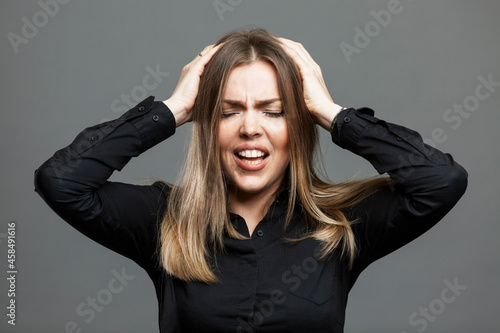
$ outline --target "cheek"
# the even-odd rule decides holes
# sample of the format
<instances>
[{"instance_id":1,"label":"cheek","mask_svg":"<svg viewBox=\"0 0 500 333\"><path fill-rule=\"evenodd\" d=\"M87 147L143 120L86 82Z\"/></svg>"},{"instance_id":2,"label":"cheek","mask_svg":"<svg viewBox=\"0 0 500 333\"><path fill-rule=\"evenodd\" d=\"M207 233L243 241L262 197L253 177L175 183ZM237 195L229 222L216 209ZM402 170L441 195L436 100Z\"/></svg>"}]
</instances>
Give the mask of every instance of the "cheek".
<instances>
[{"instance_id":1,"label":"cheek","mask_svg":"<svg viewBox=\"0 0 500 333\"><path fill-rule=\"evenodd\" d=\"M285 142L282 149L283 153L283 164L287 165L290 163L291 159L291 155L289 143L287 140L286 144Z\"/></svg>"},{"instance_id":2,"label":"cheek","mask_svg":"<svg viewBox=\"0 0 500 333\"><path fill-rule=\"evenodd\" d=\"M226 150L230 141L230 137L229 132L227 126L220 124L219 127L218 140L221 153L225 150Z\"/></svg>"},{"instance_id":3,"label":"cheek","mask_svg":"<svg viewBox=\"0 0 500 333\"><path fill-rule=\"evenodd\" d=\"M232 156L231 144L234 140L230 134L228 126L223 125L221 124L219 128L219 135L218 139L220 152L221 165L224 171L228 170L227 169L227 166Z\"/></svg>"},{"instance_id":4,"label":"cheek","mask_svg":"<svg viewBox=\"0 0 500 333\"><path fill-rule=\"evenodd\" d=\"M281 153L289 157L290 155L290 140L286 123L285 123L277 127L273 130L274 135L273 136L273 146L277 149L279 149Z\"/></svg>"}]
</instances>

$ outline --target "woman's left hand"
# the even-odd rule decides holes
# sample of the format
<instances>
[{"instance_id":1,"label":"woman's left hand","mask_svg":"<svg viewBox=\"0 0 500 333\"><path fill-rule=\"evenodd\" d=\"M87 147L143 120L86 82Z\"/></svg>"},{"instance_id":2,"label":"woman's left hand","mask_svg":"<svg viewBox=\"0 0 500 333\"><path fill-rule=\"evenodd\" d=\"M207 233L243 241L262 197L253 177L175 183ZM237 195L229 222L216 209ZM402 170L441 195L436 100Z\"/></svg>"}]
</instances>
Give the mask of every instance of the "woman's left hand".
<instances>
[{"instance_id":1,"label":"woman's left hand","mask_svg":"<svg viewBox=\"0 0 500 333\"><path fill-rule=\"evenodd\" d=\"M308 109L314 116L316 123L328 131L334 118L340 110L342 106L335 104L329 93L323 78L320 66L314 61L302 44L283 38L279 39L288 55L294 60L299 69L303 82L304 98Z\"/></svg>"}]
</instances>

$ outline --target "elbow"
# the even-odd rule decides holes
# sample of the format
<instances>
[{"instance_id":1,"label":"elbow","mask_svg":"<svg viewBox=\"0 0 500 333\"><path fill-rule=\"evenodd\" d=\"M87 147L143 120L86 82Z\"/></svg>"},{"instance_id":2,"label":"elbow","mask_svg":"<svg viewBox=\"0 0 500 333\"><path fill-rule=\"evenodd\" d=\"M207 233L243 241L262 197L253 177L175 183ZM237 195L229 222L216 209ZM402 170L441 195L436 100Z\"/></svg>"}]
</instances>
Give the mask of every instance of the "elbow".
<instances>
[{"instance_id":1,"label":"elbow","mask_svg":"<svg viewBox=\"0 0 500 333\"><path fill-rule=\"evenodd\" d=\"M457 163L456 162L452 172L450 172L450 187L454 188L453 189L454 194L455 192L456 201L461 198L467 188L468 181L469 175L465 169L459 164Z\"/></svg>"},{"instance_id":2,"label":"elbow","mask_svg":"<svg viewBox=\"0 0 500 333\"><path fill-rule=\"evenodd\" d=\"M37 169L34 174L34 189L51 209L62 218L68 222L72 223L76 221L78 216L87 214L89 208L87 204L88 196L83 195L80 187L68 178L67 170L62 169L53 164L49 160Z\"/></svg>"},{"instance_id":3,"label":"elbow","mask_svg":"<svg viewBox=\"0 0 500 333\"><path fill-rule=\"evenodd\" d=\"M51 190L55 187L51 184L54 182L54 178L50 171L50 168L47 167L45 162L39 168L35 170L34 175L34 188L35 192L39 194L46 202L48 196L49 198Z\"/></svg>"},{"instance_id":4,"label":"elbow","mask_svg":"<svg viewBox=\"0 0 500 333\"><path fill-rule=\"evenodd\" d=\"M57 167L49 163L50 160L40 166L34 173L34 186L35 192L39 194L45 202L47 202L50 207L52 203L61 198L62 192L60 189L62 188L61 183L63 182L60 171Z\"/></svg>"},{"instance_id":5,"label":"elbow","mask_svg":"<svg viewBox=\"0 0 500 333\"><path fill-rule=\"evenodd\" d=\"M413 194L411 199L407 208L411 215L416 217L429 219L436 222L446 215L456 204L466 191L468 180L468 175L465 169L456 162L451 165L438 167L437 172L427 176L426 186L416 193Z\"/></svg>"},{"instance_id":6,"label":"elbow","mask_svg":"<svg viewBox=\"0 0 500 333\"><path fill-rule=\"evenodd\" d=\"M446 175L445 183L446 182L445 190L448 198L451 205L450 209L455 205L465 192L468 184L468 174L466 170L462 166L455 162L449 170Z\"/></svg>"},{"instance_id":7,"label":"elbow","mask_svg":"<svg viewBox=\"0 0 500 333\"><path fill-rule=\"evenodd\" d=\"M468 184L468 174L462 166L454 162L452 166L448 166L441 174L439 180L436 179L436 184L437 186L431 200L438 204L434 206L433 212L443 216L446 214L454 207L465 192Z\"/></svg>"}]
</instances>

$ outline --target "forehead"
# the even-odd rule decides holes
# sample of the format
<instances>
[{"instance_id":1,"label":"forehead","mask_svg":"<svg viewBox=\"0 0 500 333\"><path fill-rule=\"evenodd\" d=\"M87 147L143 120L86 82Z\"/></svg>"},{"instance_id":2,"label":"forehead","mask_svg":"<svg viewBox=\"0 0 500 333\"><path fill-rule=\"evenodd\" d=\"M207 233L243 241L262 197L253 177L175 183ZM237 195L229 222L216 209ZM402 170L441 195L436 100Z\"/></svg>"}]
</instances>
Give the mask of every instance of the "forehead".
<instances>
[{"instance_id":1,"label":"forehead","mask_svg":"<svg viewBox=\"0 0 500 333\"><path fill-rule=\"evenodd\" d=\"M224 94L224 99L245 101L249 99L256 100L280 98L280 95L277 74L275 68L267 62L259 60L248 64L240 65L232 69L229 75Z\"/></svg>"}]
</instances>

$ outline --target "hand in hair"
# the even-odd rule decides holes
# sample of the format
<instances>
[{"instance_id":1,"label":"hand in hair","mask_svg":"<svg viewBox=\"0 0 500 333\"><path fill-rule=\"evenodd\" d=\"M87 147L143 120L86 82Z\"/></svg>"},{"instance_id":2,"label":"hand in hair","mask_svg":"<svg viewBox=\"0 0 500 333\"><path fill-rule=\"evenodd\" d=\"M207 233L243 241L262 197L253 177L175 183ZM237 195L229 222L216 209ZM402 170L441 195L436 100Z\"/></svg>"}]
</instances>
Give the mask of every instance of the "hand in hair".
<instances>
[{"instance_id":1,"label":"hand in hair","mask_svg":"<svg viewBox=\"0 0 500 333\"><path fill-rule=\"evenodd\" d=\"M219 48L220 44L216 46L208 45L189 63L182 68L181 76L173 93L169 99L163 101L169 108L172 112L175 118L177 127L187 122L191 121L192 115L192 108L198 93L198 89L200 81L200 77L203 73L204 67Z\"/></svg>"},{"instance_id":2,"label":"hand in hair","mask_svg":"<svg viewBox=\"0 0 500 333\"><path fill-rule=\"evenodd\" d=\"M318 125L328 130L334 118L341 108L341 106L335 104L329 93L323 78L320 66L314 61L302 44L283 38L278 38L288 55L294 60L302 76L304 93L304 98L308 109L313 115Z\"/></svg>"}]
</instances>

